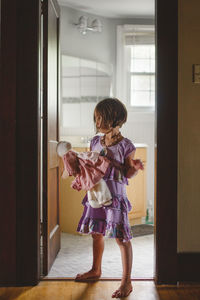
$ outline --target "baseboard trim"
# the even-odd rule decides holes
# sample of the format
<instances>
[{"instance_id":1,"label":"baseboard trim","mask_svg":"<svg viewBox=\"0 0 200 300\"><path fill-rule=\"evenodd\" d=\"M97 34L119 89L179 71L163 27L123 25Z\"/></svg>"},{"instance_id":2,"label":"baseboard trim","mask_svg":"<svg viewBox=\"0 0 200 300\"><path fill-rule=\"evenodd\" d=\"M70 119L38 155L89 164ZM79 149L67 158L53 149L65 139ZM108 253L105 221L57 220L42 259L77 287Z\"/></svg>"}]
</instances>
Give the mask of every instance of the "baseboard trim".
<instances>
[{"instance_id":1,"label":"baseboard trim","mask_svg":"<svg viewBox=\"0 0 200 300\"><path fill-rule=\"evenodd\" d=\"M177 257L178 275L178 281L185 282L193 281L194 282L199 282L200 280L200 253L177 253Z\"/></svg>"},{"instance_id":2,"label":"baseboard trim","mask_svg":"<svg viewBox=\"0 0 200 300\"><path fill-rule=\"evenodd\" d=\"M40 281L74 281L75 279L75 277L44 277L40 278ZM111 278L105 277L107 278L101 277L103 278L98 279L98 281L121 281L121 278ZM131 281L154 281L154 278L131 278Z\"/></svg>"}]
</instances>

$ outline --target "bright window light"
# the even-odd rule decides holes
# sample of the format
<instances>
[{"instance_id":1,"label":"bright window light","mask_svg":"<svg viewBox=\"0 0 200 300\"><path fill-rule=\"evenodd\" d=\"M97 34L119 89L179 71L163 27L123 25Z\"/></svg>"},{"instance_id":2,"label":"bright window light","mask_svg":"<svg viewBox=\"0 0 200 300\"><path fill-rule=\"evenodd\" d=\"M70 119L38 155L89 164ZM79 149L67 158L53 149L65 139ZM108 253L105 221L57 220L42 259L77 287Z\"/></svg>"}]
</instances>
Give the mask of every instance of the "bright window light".
<instances>
[{"instance_id":1,"label":"bright window light","mask_svg":"<svg viewBox=\"0 0 200 300\"><path fill-rule=\"evenodd\" d=\"M130 74L130 105L134 107L155 107L155 45L147 45L134 45L130 46L131 48L131 53Z\"/></svg>"}]
</instances>

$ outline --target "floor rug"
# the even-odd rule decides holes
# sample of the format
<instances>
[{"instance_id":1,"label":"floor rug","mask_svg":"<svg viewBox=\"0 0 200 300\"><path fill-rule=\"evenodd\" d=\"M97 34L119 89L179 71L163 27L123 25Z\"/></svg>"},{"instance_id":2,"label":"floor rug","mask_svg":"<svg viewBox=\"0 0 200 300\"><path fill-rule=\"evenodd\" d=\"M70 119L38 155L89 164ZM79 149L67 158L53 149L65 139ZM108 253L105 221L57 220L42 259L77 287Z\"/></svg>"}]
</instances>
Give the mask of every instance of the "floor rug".
<instances>
[{"instance_id":1,"label":"floor rug","mask_svg":"<svg viewBox=\"0 0 200 300\"><path fill-rule=\"evenodd\" d=\"M146 235L153 234L154 232L154 226L149 224L139 224L141 225L137 225L131 226L131 232L133 237L143 236Z\"/></svg>"}]
</instances>

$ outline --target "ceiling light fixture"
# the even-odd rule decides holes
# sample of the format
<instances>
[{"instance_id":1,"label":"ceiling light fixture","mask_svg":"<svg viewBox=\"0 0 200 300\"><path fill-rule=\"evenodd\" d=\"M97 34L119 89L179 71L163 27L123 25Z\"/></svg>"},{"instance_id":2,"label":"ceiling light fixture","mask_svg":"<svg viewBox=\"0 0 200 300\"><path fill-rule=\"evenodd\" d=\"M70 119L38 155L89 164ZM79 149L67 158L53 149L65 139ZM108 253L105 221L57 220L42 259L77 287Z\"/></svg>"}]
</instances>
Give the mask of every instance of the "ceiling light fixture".
<instances>
[{"instance_id":1,"label":"ceiling light fixture","mask_svg":"<svg viewBox=\"0 0 200 300\"><path fill-rule=\"evenodd\" d=\"M78 23L76 24L74 24L80 32L80 33L84 35L88 32L86 31L101 32L102 32L102 24L100 20L98 19L94 19L91 24L91 26L88 26L88 17L84 16L81 16L79 19Z\"/></svg>"}]
</instances>

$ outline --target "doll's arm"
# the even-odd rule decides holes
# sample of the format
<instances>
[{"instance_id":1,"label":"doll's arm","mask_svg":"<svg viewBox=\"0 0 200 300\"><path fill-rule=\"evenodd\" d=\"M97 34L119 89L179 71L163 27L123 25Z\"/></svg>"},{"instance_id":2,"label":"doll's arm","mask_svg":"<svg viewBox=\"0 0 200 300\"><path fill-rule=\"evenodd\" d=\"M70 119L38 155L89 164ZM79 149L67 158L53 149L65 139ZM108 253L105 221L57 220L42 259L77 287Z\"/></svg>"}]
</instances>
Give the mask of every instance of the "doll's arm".
<instances>
[{"instance_id":1,"label":"doll's arm","mask_svg":"<svg viewBox=\"0 0 200 300\"><path fill-rule=\"evenodd\" d=\"M73 176L76 177L80 172L79 164L79 160L75 151L71 150L64 155L63 154L62 160L63 158L64 169L68 172L69 176Z\"/></svg>"},{"instance_id":2,"label":"doll's arm","mask_svg":"<svg viewBox=\"0 0 200 300\"><path fill-rule=\"evenodd\" d=\"M63 172L61 176L62 179L65 179L69 177L69 172L68 174L67 170L63 170Z\"/></svg>"},{"instance_id":3,"label":"doll's arm","mask_svg":"<svg viewBox=\"0 0 200 300\"><path fill-rule=\"evenodd\" d=\"M69 174L65 168L64 165L62 158L61 160L61 166L62 164L61 169L61 177L62 179L66 179L69 175Z\"/></svg>"}]
</instances>

